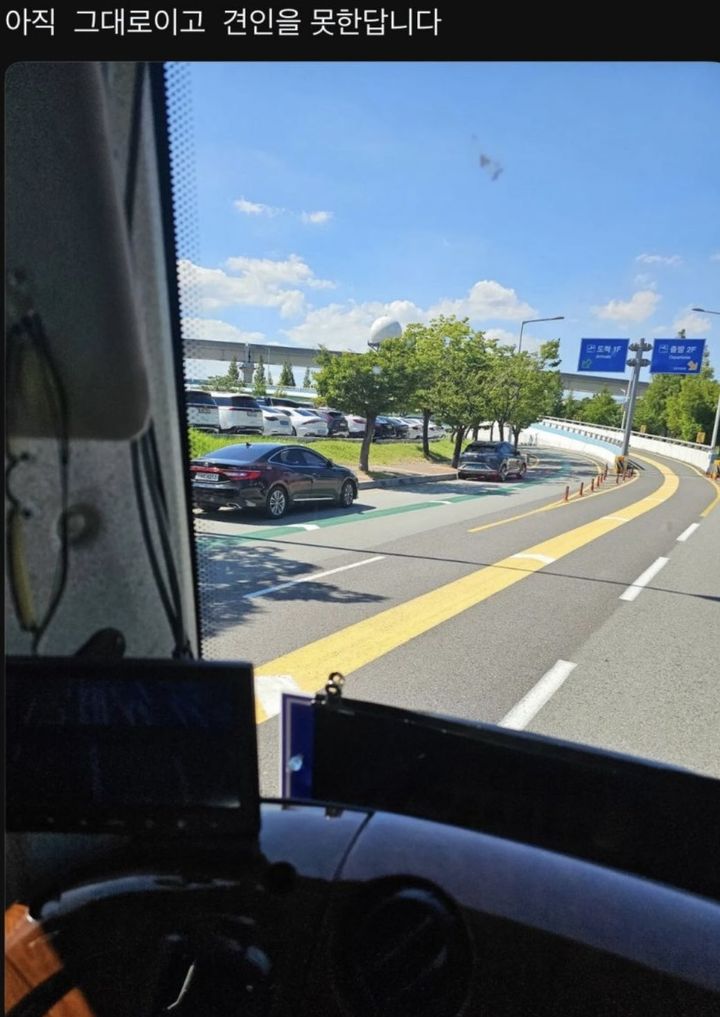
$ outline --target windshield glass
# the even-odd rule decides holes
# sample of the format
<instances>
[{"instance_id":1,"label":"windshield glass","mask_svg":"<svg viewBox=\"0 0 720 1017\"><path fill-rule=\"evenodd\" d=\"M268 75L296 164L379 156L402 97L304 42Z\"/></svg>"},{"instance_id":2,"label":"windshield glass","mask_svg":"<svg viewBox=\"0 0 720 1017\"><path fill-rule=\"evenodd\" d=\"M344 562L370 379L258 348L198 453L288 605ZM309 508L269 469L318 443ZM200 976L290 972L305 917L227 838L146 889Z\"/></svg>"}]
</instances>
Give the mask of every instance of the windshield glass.
<instances>
[{"instance_id":1,"label":"windshield glass","mask_svg":"<svg viewBox=\"0 0 720 1017\"><path fill-rule=\"evenodd\" d=\"M169 99L170 141L179 154L173 165L176 209L197 209L198 234L179 237L180 281L186 320L188 377L264 400L290 397L331 406L349 422L341 434L310 406L272 411L289 418L286 442L316 451L337 465L323 477L309 470L253 479L252 503L240 488L212 492L213 479L193 480L193 523L199 568L204 657L254 661L262 791L277 792L276 757L281 692L315 693L339 670L349 697L534 731L668 762L720 776L716 620L720 583L720 515L716 460L720 351L717 286L720 69L699 63L193 63ZM251 460L254 442L273 432L266 414L253 435L189 431L195 456L232 446L238 459ZM192 146L182 145L192 107Z\"/></svg>"}]
</instances>

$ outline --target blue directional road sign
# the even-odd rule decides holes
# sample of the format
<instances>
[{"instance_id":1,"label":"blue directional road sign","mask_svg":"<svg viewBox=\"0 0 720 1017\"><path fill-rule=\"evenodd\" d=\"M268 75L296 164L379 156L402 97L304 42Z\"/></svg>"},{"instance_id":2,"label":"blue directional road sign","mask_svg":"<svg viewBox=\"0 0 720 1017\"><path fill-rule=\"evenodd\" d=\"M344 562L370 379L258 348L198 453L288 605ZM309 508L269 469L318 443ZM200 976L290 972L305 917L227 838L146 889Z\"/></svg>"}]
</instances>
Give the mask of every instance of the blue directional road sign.
<instances>
[{"instance_id":1,"label":"blue directional road sign","mask_svg":"<svg viewBox=\"0 0 720 1017\"><path fill-rule=\"evenodd\" d=\"M599 339L583 338L581 342L578 371L595 371L625 373L629 339Z\"/></svg>"},{"instance_id":2,"label":"blue directional road sign","mask_svg":"<svg viewBox=\"0 0 720 1017\"><path fill-rule=\"evenodd\" d=\"M666 374L698 374L702 366L705 339L682 339L678 337L671 339L656 339L654 343L650 367L650 373Z\"/></svg>"}]
</instances>

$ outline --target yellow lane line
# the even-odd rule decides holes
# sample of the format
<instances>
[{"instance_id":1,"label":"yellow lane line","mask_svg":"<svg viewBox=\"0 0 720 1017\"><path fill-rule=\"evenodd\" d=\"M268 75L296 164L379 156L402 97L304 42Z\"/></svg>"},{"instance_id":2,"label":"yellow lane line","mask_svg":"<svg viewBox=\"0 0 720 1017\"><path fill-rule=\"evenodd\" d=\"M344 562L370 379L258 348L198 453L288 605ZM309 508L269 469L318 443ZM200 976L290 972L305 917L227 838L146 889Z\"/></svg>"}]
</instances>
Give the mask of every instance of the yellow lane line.
<instances>
[{"instance_id":1,"label":"yellow lane line","mask_svg":"<svg viewBox=\"0 0 720 1017\"><path fill-rule=\"evenodd\" d=\"M414 598L383 611L263 664L255 669L257 675L289 675L301 691L311 693L322 687L332 670L347 675L370 663L427 631L447 621L559 559L647 512L676 493L679 483L677 475L664 469L663 481L657 492L622 508L623 516L608 515L584 524ZM259 723L268 716L258 703L255 711Z\"/></svg>"},{"instance_id":2,"label":"yellow lane line","mask_svg":"<svg viewBox=\"0 0 720 1017\"><path fill-rule=\"evenodd\" d=\"M717 505L720 500L720 485L713 485L717 487L716 488L714 497L710 504L700 513L701 518L707 517L710 513ZM709 481L713 484L715 482Z\"/></svg>"},{"instance_id":3,"label":"yellow lane line","mask_svg":"<svg viewBox=\"0 0 720 1017\"><path fill-rule=\"evenodd\" d=\"M584 503L586 499L592 499L598 496L626 488L640 477L636 473L631 480L626 481L621 485L613 485L609 488L593 492L588 491L582 498L577 497L569 499L566 503L563 499L517 515L469 529L468 532L475 533L534 515L543 512L559 508L573 504Z\"/></svg>"}]
</instances>

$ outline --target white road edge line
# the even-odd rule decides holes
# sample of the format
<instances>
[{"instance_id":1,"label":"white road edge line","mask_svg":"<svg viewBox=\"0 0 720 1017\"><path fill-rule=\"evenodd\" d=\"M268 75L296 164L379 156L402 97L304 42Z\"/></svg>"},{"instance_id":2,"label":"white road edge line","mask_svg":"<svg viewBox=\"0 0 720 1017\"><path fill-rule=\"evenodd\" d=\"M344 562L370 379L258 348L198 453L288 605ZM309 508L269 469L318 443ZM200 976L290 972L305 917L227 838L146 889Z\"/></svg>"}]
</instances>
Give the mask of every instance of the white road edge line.
<instances>
[{"instance_id":1,"label":"white road edge line","mask_svg":"<svg viewBox=\"0 0 720 1017\"><path fill-rule=\"evenodd\" d=\"M259 700L268 719L279 714L281 707L281 695L285 693L298 694L303 692L291 675L255 675L254 682L255 697Z\"/></svg>"},{"instance_id":2,"label":"white road edge line","mask_svg":"<svg viewBox=\"0 0 720 1017\"><path fill-rule=\"evenodd\" d=\"M620 595L619 599L626 601L632 601L638 596L641 591L659 572L667 563L669 559L665 557L660 557L647 569L641 574L635 582L631 585Z\"/></svg>"},{"instance_id":3,"label":"white road edge line","mask_svg":"<svg viewBox=\"0 0 720 1017\"><path fill-rule=\"evenodd\" d=\"M384 559L387 556L379 555L370 558L322 572L314 572L275 586L264 588L244 595L244 599L249 599L259 597L301 583L316 580L370 563Z\"/></svg>"},{"instance_id":4,"label":"white road edge line","mask_svg":"<svg viewBox=\"0 0 720 1017\"><path fill-rule=\"evenodd\" d=\"M688 526L686 530L677 537L677 541L684 542L699 528L700 524L698 523L693 523Z\"/></svg>"},{"instance_id":5,"label":"white road edge line","mask_svg":"<svg viewBox=\"0 0 720 1017\"><path fill-rule=\"evenodd\" d=\"M532 689L511 709L499 723L500 726L516 730L523 730L561 686L578 664L563 660L558 660L540 679Z\"/></svg>"},{"instance_id":6,"label":"white road edge line","mask_svg":"<svg viewBox=\"0 0 720 1017\"><path fill-rule=\"evenodd\" d=\"M293 524L288 524L295 528L299 528L307 531L311 531L319 529L319 526L316 524L297 523Z\"/></svg>"}]
</instances>

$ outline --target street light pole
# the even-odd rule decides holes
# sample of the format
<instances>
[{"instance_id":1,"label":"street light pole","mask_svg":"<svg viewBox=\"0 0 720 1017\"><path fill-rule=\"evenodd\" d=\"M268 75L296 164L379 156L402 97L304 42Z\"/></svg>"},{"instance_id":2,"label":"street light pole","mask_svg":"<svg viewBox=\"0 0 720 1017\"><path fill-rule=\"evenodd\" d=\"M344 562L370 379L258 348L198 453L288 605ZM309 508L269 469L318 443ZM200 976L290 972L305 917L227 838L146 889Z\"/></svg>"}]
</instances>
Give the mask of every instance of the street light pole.
<instances>
[{"instance_id":1,"label":"street light pole","mask_svg":"<svg viewBox=\"0 0 720 1017\"><path fill-rule=\"evenodd\" d=\"M521 326L518 347L517 352L520 353L522 348L522 338L524 326L525 324L538 322L560 320L564 320L564 316L555 316L553 317L535 319L529 319L521 321Z\"/></svg>"},{"instance_id":2,"label":"street light pole","mask_svg":"<svg viewBox=\"0 0 720 1017\"><path fill-rule=\"evenodd\" d=\"M718 396L718 401L713 428L710 444L710 448L707 469L708 474L712 470L714 454L718 439L718 433L720 422L720 392ZM717 315L720 315L720 311L709 310L697 307L691 308L695 312Z\"/></svg>"}]
</instances>

